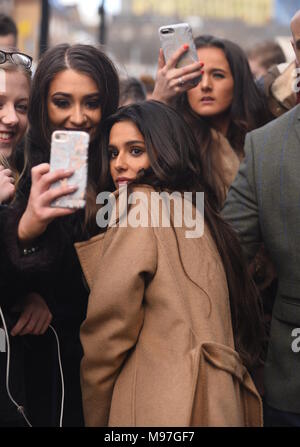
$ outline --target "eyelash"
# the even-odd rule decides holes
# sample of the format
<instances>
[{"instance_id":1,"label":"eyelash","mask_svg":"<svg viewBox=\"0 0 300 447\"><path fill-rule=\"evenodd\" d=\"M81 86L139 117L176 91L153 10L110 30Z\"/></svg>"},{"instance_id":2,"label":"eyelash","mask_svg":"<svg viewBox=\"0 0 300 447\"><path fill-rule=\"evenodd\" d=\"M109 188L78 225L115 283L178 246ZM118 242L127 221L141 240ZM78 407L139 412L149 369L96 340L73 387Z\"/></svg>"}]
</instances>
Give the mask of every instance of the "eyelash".
<instances>
[{"instance_id":1,"label":"eyelash","mask_svg":"<svg viewBox=\"0 0 300 447\"><path fill-rule=\"evenodd\" d=\"M62 108L67 108L69 106L69 102L65 100L60 100L57 99L53 100L53 102L57 107Z\"/></svg>"},{"instance_id":2,"label":"eyelash","mask_svg":"<svg viewBox=\"0 0 300 447\"><path fill-rule=\"evenodd\" d=\"M221 73L214 73L214 77L220 78L223 79L226 77Z\"/></svg>"},{"instance_id":3,"label":"eyelash","mask_svg":"<svg viewBox=\"0 0 300 447\"><path fill-rule=\"evenodd\" d=\"M86 106L91 109L98 109L96 108L100 107L100 101L98 100L99 101L94 101L88 102L87 101Z\"/></svg>"},{"instance_id":4,"label":"eyelash","mask_svg":"<svg viewBox=\"0 0 300 447\"><path fill-rule=\"evenodd\" d=\"M22 105L20 104L15 106L15 111L16 109L19 113L23 113L26 114L28 110L28 105ZM0 109L5 105L1 103L0 103Z\"/></svg>"},{"instance_id":5,"label":"eyelash","mask_svg":"<svg viewBox=\"0 0 300 447\"><path fill-rule=\"evenodd\" d=\"M131 147L131 152L133 156L140 156L138 155L142 154L143 150L141 148L137 147L133 147L132 149ZM133 154L132 152L134 151L138 151L138 154Z\"/></svg>"},{"instance_id":6,"label":"eyelash","mask_svg":"<svg viewBox=\"0 0 300 447\"><path fill-rule=\"evenodd\" d=\"M68 108L70 104L69 101L61 99L62 100L56 99L52 101L57 107L62 108ZM88 101L90 102L86 102L85 105L86 107L93 110L98 108L99 106L100 108L100 101Z\"/></svg>"},{"instance_id":7,"label":"eyelash","mask_svg":"<svg viewBox=\"0 0 300 447\"><path fill-rule=\"evenodd\" d=\"M17 104L16 109L20 109L18 110L22 113L27 113L28 109L28 106L26 105L18 105Z\"/></svg>"},{"instance_id":8,"label":"eyelash","mask_svg":"<svg viewBox=\"0 0 300 447\"><path fill-rule=\"evenodd\" d=\"M109 157L110 159L114 159L118 154L119 153L115 154L116 151L112 150L109 150Z\"/></svg>"},{"instance_id":9,"label":"eyelash","mask_svg":"<svg viewBox=\"0 0 300 447\"><path fill-rule=\"evenodd\" d=\"M137 157L140 156L144 151L140 148L136 147L132 147L130 150L131 155L135 156L133 157ZM109 155L110 159L113 159L117 157L119 153L117 150L109 150ZM133 153L133 151L138 151L138 153L136 154Z\"/></svg>"}]
</instances>

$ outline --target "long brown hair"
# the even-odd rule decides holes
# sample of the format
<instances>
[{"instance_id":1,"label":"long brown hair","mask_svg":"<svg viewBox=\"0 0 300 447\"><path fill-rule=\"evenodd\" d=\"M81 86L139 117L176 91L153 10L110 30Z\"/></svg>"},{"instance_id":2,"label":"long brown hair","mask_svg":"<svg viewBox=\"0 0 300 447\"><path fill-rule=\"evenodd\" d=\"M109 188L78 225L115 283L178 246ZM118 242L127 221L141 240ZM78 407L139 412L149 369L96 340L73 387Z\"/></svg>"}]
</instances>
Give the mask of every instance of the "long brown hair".
<instances>
[{"instance_id":1,"label":"long brown hair","mask_svg":"<svg viewBox=\"0 0 300 447\"><path fill-rule=\"evenodd\" d=\"M222 50L228 62L233 77L234 83L233 101L227 113L230 118L229 128L226 136L232 148L241 159L245 153L243 149L246 133L263 125L271 119L263 93L260 92L254 81L247 59L242 49L236 44L226 39L222 39L209 35L200 35L195 40L195 45L197 49L202 48L217 48ZM214 192L219 208L223 205L217 186L215 178L215 172L221 172L220 166L214 166L213 163L218 163L218 154L212 154L212 151L218 151L218 145L213 143L213 136L211 130L212 126L209 119L201 116L191 109L186 92L178 97L176 104L176 108L190 126L198 143L199 153L204 169L203 174L207 183L209 184Z\"/></svg>"},{"instance_id":2,"label":"long brown hair","mask_svg":"<svg viewBox=\"0 0 300 447\"><path fill-rule=\"evenodd\" d=\"M33 166L45 162L49 162L50 156L51 134L51 128L48 115L47 100L50 83L58 73L67 69L72 69L87 75L94 80L99 89L102 120L117 110L119 98L119 81L117 71L112 62L103 51L93 45L77 44L73 45L65 44L60 44L46 51L40 60L34 76L29 104L29 121L30 127L26 144L26 152L27 160L25 170L24 180L30 176L30 171ZM96 186L99 182L100 164L100 158L99 137L101 133L101 123L100 123L95 140L90 144L89 153L87 200L85 212L85 228L89 223L94 226L93 221L90 217L94 212L96 205Z\"/></svg>"},{"instance_id":3,"label":"long brown hair","mask_svg":"<svg viewBox=\"0 0 300 447\"><path fill-rule=\"evenodd\" d=\"M198 157L198 145L190 128L177 112L164 104L154 101L148 101L120 108L116 113L108 118L104 124L102 139L102 158L101 165L102 169L100 191L106 191L113 190L113 183L110 175L108 147L109 135L111 129L114 124L121 121L130 121L135 124L143 136L150 163L150 167L137 182L153 185L154 189L184 192L204 192L205 219L222 260L228 284L234 340L236 349L247 367L253 366L261 355L264 336L264 329L262 317L262 309L258 293L254 284L248 273L247 266L237 237L232 229L222 218L217 211L210 186L206 184L203 173L205 168Z\"/></svg>"}]
</instances>

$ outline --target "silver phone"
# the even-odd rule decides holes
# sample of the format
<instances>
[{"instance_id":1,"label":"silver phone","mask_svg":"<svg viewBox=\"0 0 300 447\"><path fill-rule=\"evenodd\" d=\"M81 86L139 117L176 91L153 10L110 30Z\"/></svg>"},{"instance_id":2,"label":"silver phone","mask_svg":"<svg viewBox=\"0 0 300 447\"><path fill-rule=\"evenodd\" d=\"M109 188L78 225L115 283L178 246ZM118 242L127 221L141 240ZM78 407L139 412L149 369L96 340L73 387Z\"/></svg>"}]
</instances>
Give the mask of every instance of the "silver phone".
<instances>
[{"instance_id":1,"label":"silver phone","mask_svg":"<svg viewBox=\"0 0 300 447\"><path fill-rule=\"evenodd\" d=\"M188 51L180 58L178 62L177 67L182 67L198 61L198 57L196 48L194 42L191 26L187 23L180 23L176 24L159 27L159 35L161 46L163 50L166 63L170 58L182 45L186 44L190 45Z\"/></svg>"},{"instance_id":2,"label":"silver phone","mask_svg":"<svg viewBox=\"0 0 300 447\"><path fill-rule=\"evenodd\" d=\"M62 131L58 130L53 132L51 139L50 172L60 169L69 170L74 170L74 174L70 177L54 183L50 188L54 188L63 184L66 184L70 186L76 185L78 189L74 192L54 200L51 205L52 207L75 208L84 208L86 201L86 193L88 166L87 162L88 158L89 134L82 131Z\"/></svg>"}]
</instances>

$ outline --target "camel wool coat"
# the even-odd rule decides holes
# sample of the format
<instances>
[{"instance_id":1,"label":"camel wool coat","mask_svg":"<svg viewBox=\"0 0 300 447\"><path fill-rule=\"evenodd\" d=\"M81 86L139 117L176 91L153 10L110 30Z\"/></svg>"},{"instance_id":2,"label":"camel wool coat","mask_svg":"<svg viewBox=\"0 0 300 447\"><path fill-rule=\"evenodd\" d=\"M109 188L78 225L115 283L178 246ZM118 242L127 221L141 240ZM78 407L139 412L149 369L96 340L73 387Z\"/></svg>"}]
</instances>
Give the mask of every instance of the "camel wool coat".
<instances>
[{"instance_id":1,"label":"camel wool coat","mask_svg":"<svg viewBox=\"0 0 300 447\"><path fill-rule=\"evenodd\" d=\"M169 227L111 227L106 232L87 241L75 244L82 268L90 289L87 316L81 327L81 339L84 355L81 365L81 381L85 422L86 426L155 426L159 427L218 426L262 426L262 409L260 397L249 374L234 347L228 290L224 269L214 242L206 226L202 237L186 238L186 227ZM153 188L146 186L135 187L149 198Z\"/></svg>"}]
</instances>

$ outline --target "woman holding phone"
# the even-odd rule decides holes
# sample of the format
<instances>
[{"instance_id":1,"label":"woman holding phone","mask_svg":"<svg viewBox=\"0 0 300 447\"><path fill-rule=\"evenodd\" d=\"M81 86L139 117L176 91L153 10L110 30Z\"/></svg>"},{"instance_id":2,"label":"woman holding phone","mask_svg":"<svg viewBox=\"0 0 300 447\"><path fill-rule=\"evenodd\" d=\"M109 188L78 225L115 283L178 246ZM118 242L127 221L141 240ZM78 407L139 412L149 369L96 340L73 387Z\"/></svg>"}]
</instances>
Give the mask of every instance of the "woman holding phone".
<instances>
[{"instance_id":1,"label":"woman holding phone","mask_svg":"<svg viewBox=\"0 0 300 447\"><path fill-rule=\"evenodd\" d=\"M189 82L199 76L199 68L196 63L183 68L176 68L176 63L188 48L180 48L166 64L162 50L160 50L156 83L152 98L174 105L179 112L191 127L198 142L198 153L204 167L205 179L212 189L219 208L222 208L229 187L234 179L239 167L240 162L244 155L243 148L245 136L247 132L265 124L270 118L265 101L255 84L246 56L238 45L226 39L203 35L196 38L195 43L199 59L204 65L202 69L202 78L196 87Z\"/></svg>"},{"instance_id":2,"label":"woman holding phone","mask_svg":"<svg viewBox=\"0 0 300 447\"><path fill-rule=\"evenodd\" d=\"M96 222L92 222L88 217L96 206L97 185L99 181L100 152L99 145L102 120L117 110L119 86L118 75L111 61L101 50L89 45L72 45L63 44L52 48L45 52L38 65L34 76L29 105L29 130L26 142L26 166L18 186L16 200L10 208L5 227L5 250L16 272L21 272L33 283L38 281L44 285L53 315L53 324L58 334L60 344L64 377L65 395L63 426L82 426L83 422L79 372L82 350L79 338L79 328L85 316L88 292L73 245L74 241L85 240L97 232ZM88 182L86 196L87 205L85 210L79 210L51 207L51 202L57 198L72 192L76 189L63 184L55 189L50 189L51 185L58 180L70 177L73 173L60 170L51 172L49 164L51 140L51 133L56 130L77 130L89 133L90 139L88 169ZM57 371L53 371L54 378L52 407L56 416L55 420L47 421L43 425L58 425L61 395L59 371L57 366ZM53 362L57 363L57 356Z\"/></svg>"},{"instance_id":3,"label":"woman holding phone","mask_svg":"<svg viewBox=\"0 0 300 447\"><path fill-rule=\"evenodd\" d=\"M262 424L262 411L260 398L247 370L259 359L263 331L259 301L245 266L240 246L233 232L218 214L207 185L203 181L202 166L197 154L197 144L185 121L171 108L158 102L150 101L121 108L105 122L100 191L114 191L116 216L100 235L76 245L81 264L90 288L87 317L81 328L81 339L84 350L81 372L85 421L87 426L151 426L155 427L194 426L258 426ZM153 194L162 194L176 195L178 200L165 216L169 216L169 225L162 224L161 214L155 216ZM191 193L192 209L204 225L204 232L188 238L186 232L186 193ZM125 203L130 198L126 220L120 222L119 217L123 215L120 203ZM204 215L198 205L197 194L204 192ZM183 208L185 217L178 225L178 216L183 217ZM136 226L134 216L138 216L140 224ZM106 205L101 213L108 211Z\"/></svg>"}]
</instances>

